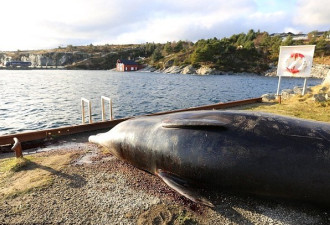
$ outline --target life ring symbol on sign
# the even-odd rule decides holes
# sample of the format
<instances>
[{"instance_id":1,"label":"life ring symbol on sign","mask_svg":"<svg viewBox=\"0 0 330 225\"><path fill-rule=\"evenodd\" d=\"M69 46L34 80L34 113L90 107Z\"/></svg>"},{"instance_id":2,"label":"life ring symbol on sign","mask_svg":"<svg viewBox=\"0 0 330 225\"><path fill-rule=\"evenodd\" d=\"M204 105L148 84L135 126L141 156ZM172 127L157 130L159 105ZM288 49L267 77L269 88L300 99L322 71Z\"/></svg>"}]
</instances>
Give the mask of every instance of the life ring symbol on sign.
<instances>
[{"instance_id":1,"label":"life ring symbol on sign","mask_svg":"<svg viewBox=\"0 0 330 225\"><path fill-rule=\"evenodd\" d=\"M285 67L287 71L293 74L296 74L302 72L307 66L307 62L306 58L303 54L299 53L292 53L285 61Z\"/></svg>"}]
</instances>

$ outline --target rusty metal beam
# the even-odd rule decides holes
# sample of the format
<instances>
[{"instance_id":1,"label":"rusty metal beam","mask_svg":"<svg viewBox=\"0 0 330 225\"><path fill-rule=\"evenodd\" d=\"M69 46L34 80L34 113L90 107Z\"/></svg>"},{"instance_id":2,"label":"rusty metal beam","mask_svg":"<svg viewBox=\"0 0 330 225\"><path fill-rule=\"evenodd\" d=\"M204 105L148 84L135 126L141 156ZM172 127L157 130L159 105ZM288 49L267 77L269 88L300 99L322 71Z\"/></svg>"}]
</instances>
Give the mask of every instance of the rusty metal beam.
<instances>
[{"instance_id":1,"label":"rusty metal beam","mask_svg":"<svg viewBox=\"0 0 330 225\"><path fill-rule=\"evenodd\" d=\"M188 111L201 110L223 109L225 109L240 106L257 103L261 103L262 102L262 98L253 98L251 99L250 99L235 101L224 103L219 103L215 104L189 108L176 110L168 111L164 112L160 112L152 114L146 115L147 116L160 115L172 113Z\"/></svg>"},{"instance_id":2,"label":"rusty metal beam","mask_svg":"<svg viewBox=\"0 0 330 225\"><path fill-rule=\"evenodd\" d=\"M91 124L79 125L70 126L44 130L38 131L25 132L21 133L0 136L0 146L3 145L13 144L14 142L13 138L15 137L19 139L21 142L39 140L54 137L60 136L80 133L97 130L114 127L114 126L123 121L128 119L130 118L123 118L125 119L120 119L111 121L101 122L96 122Z\"/></svg>"},{"instance_id":3,"label":"rusty metal beam","mask_svg":"<svg viewBox=\"0 0 330 225\"><path fill-rule=\"evenodd\" d=\"M122 122L131 118L130 116L129 118L125 118L108 121L102 122L97 122L90 124L77 125L57 128L38 131L26 132L14 134L0 136L0 146L6 145L10 145L14 144L14 139L15 137L21 142L40 140L55 137L61 136L81 133L90 131L94 131L104 129L109 129ZM147 116L160 115L179 112L198 110L222 109L256 103L262 102L262 98L254 98L245 100L222 103L184 109L175 110L171 111L161 112L145 115Z\"/></svg>"}]
</instances>

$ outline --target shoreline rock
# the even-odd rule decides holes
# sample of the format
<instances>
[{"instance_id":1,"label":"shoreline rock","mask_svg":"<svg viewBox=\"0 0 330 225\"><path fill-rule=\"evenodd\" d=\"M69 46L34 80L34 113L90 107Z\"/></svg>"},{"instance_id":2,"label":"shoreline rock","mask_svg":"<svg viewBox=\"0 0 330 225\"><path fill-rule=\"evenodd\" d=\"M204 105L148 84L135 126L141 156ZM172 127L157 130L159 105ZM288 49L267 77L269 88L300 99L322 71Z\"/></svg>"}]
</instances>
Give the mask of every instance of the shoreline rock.
<instances>
[{"instance_id":1,"label":"shoreline rock","mask_svg":"<svg viewBox=\"0 0 330 225\"><path fill-rule=\"evenodd\" d=\"M191 65L187 65L189 66L184 67L182 71L180 72L183 74L196 74L196 69Z\"/></svg>"},{"instance_id":2,"label":"shoreline rock","mask_svg":"<svg viewBox=\"0 0 330 225\"><path fill-rule=\"evenodd\" d=\"M171 66L167 68L163 69L157 69L149 65L146 66L146 67L136 72L153 72L157 73L174 74L180 74L187 75L185 74L196 75L202 75L200 76L207 75L229 75L227 74L234 75L255 75L259 76L260 74L251 73L245 72L238 72L236 73L231 71L227 72L216 70L216 69L205 66L203 66L197 69L192 66L193 65L183 66Z\"/></svg>"},{"instance_id":3,"label":"shoreline rock","mask_svg":"<svg viewBox=\"0 0 330 225\"><path fill-rule=\"evenodd\" d=\"M328 71L327 75L324 79L322 85L323 86L330 86L330 71Z\"/></svg>"},{"instance_id":4,"label":"shoreline rock","mask_svg":"<svg viewBox=\"0 0 330 225\"><path fill-rule=\"evenodd\" d=\"M322 64L313 64L311 72L311 77L314 78L319 78L321 79L326 77L330 70L330 65ZM272 67L272 68L268 70L263 74L266 76L277 76L277 67Z\"/></svg>"},{"instance_id":5,"label":"shoreline rock","mask_svg":"<svg viewBox=\"0 0 330 225\"><path fill-rule=\"evenodd\" d=\"M195 68L191 65L183 66L171 66L164 69L157 69L149 65L148 65L143 69L138 71L141 72L154 72L158 73L175 74L180 74L203 75L224 75L228 74L233 75L246 75L269 76L276 76L277 74L277 68L273 67L262 74L251 73L245 72L231 72L233 71L226 72L217 70L213 68L211 68L207 66L202 66L199 68ZM314 64L312 68L311 76L312 78L325 79L325 78L330 72L330 65L320 64ZM328 78L329 80L329 85L330 83L330 78Z\"/></svg>"},{"instance_id":6,"label":"shoreline rock","mask_svg":"<svg viewBox=\"0 0 330 225\"><path fill-rule=\"evenodd\" d=\"M305 92L305 96L307 94L312 94L312 99L316 102L322 103L328 101L330 101L330 86L328 85L324 86L322 85L323 87L316 94L314 93L313 95L312 87L307 87ZM298 95L302 95L302 92L303 88L301 87L296 86L292 89L285 89L281 91L281 98L285 100L288 99L289 99ZM275 93L266 93L268 94L263 94L261 97L263 102L271 102L275 101L277 97Z\"/></svg>"}]
</instances>

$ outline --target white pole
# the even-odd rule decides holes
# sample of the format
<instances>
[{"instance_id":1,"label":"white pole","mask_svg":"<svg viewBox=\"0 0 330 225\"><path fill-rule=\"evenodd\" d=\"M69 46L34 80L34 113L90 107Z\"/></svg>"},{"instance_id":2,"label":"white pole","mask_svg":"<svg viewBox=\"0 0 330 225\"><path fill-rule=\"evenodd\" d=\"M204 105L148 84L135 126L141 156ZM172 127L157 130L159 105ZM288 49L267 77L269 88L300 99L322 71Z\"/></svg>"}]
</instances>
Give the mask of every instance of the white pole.
<instances>
[{"instance_id":1,"label":"white pole","mask_svg":"<svg viewBox=\"0 0 330 225\"><path fill-rule=\"evenodd\" d=\"M104 99L104 98L101 97L101 101L102 113L102 121L105 121L106 120L105 115Z\"/></svg>"},{"instance_id":2,"label":"white pole","mask_svg":"<svg viewBox=\"0 0 330 225\"><path fill-rule=\"evenodd\" d=\"M277 96L279 96L280 88L281 80L281 76L279 76L278 85L277 92Z\"/></svg>"},{"instance_id":3,"label":"white pole","mask_svg":"<svg viewBox=\"0 0 330 225\"><path fill-rule=\"evenodd\" d=\"M85 116L84 105L84 101L82 97L81 101L82 113L82 124L85 124Z\"/></svg>"},{"instance_id":4,"label":"white pole","mask_svg":"<svg viewBox=\"0 0 330 225\"><path fill-rule=\"evenodd\" d=\"M112 109L112 102L111 98L105 97L106 96L101 96L102 113L102 121L105 121L106 120L105 105L104 105L106 100L107 101L109 102L109 114L110 120L113 120Z\"/></svg>"},{"instance_id":5,"label":"white pole","mask_svg":"<svg viewBox=\"0 0 330 225\"><path fill-rule=\"evenodd\" d=\"M307 82L307 78L305 78L304 83L302 94L303 95L305 95L306 88Z\"/></svg>"},{"instance_id":6,"label":"white pole","mask_svg":"<svg viewBox=\"0 0 330 225\"><path fill-rule=\"evenodd\" d=\"M89 122L91 125L92 121L91 104L91 101L84 98L81 98L82 112L82 124L85 124L85 113L84 109L85 103L84 105L85 101L88 105L88 108Z\"/></svg>"},{"instance_id":7,"label":"white pole","mask_svg":"<svg viewBox=\"0 0 330 225\"><path fill-rule=\"evenodd\" d=\"M113 120L113 116L112 107L112 99L110 99L109 109L110 111L110 120Z\"/></svg>"},{"instance_id":8,"label":"white pole","mask_svg":"<svg viewBox=\"0 0 330 225\"><path fill-rule=\"evenodd\" d=\"M91 125L92 121L92 113L91 106L92 108L91 104L91 101L88 101L89 115L89 122Z\"/></svg>"}]
</instances>

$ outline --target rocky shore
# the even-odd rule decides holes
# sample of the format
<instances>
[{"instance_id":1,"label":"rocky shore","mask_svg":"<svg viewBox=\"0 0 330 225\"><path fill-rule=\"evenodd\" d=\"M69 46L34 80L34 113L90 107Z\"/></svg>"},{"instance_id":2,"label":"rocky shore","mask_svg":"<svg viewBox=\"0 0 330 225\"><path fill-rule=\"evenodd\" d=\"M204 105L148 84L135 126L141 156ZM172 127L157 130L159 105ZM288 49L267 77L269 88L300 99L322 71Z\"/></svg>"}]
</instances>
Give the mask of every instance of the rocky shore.
<instances>
[{"instance_id":1,"label":"rocky shore","mask_svg":"<svg viewBox=\"0 0 330 225\"><path fill-rule=\"evenodd\" d=\"M236 73L229 71L230 72L225 72L214 69L207 66L203 66L197 69L192 66L193 65L183 66L171 66L167 68L163 69L157 69L149 65L144 68L138 71L139 72L153 72L157 73L176 74L184 74L203 75L216 75L235 74L241 74L248 75L246 74L256 75L256 74L241 72L243 73Z\"/></svg>"},{"instance_id":2,"label":"rocky shore","mask_svg":"<svg viewBox=\"0 0 330 225\"><path fill-rule=\"evenodd\" d=\"M312 89L311 87L307 87L305 91L306 96L307 95L311 95L313 100L316 102L322 103L323 102L330 101L330 71L329 71L324 75L322 84L317 93L312 93ZM282 99L289 99L296 96L301 96L303 91L303 88L297 86L292 89L287 89L281 90L280 94ZM275 93L268 93L261 96L264 102L274 101L277 97ZM322 73L324 72L323 70Z\"/></svg>"},{"instance_id":3,"label":"rocky shore","mask_svg":"<svg viewBox=\"0 0 330 225\"><path fill-rule=\"evenodd\" d=\"M147 66L141 70L138 71L141 72L154 72L158 73L175 74L185 74L206 75L217 75L232 74L257 75L272 76L276 76L276 72L277 68L275 67L274 67L267 71L263 74L242 73L226 72L220 71L213 68L211 68L207 66L203 66L197 69L192 66L193 65L183 66L171 66L167 68L163 69L157 69L149 65ZM320 64L314 64L312 68L311 77L316 78L325 78L328 73L330 70L330 65Z\"/></svg>"},{"instance_id":4,"label":"rocky shore","mask_svg":"<svg viewBox=\"0 0 330 225\"><path fill-rule=\"evenodd\" d=\"M322 64L313 64L311 72L311 77L313 78L317 78L324 79L326 77L330 70L330 65ZM276 76L277 72L277 68L275 67L273 67L264 73L265 76Z\"/></svg>"}]
</instances>

